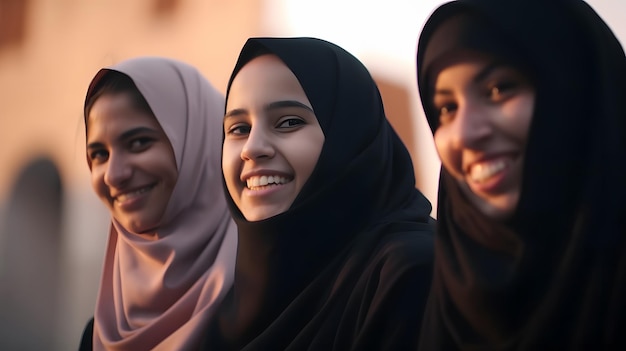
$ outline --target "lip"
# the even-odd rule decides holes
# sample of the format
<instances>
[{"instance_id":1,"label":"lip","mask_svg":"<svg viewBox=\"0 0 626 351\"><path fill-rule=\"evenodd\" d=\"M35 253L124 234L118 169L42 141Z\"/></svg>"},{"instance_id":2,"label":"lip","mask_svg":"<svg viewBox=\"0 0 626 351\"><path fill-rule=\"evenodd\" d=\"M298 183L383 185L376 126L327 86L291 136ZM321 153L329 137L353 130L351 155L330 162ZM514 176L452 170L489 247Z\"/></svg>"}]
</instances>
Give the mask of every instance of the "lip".
<instances>
[{"instance_id":1,"label":"lip","mask_svg":"<svg viewBox=\"0 0 626 351\"><path fill-rule=\"evenodd\" d=\"M498 153L483 157L473 161L466 166L464 170L466 181L470 187L474 192L496 194L506 190L508 180L512 169L519 156L517 153ZM502 161L504 165L503 169L497 171L483 180L479 181L474 180L471 176L470 173L471 168L481 163L493 162L496 161Z\"/></svg>"},{"instance_id":2,"label":"lip","mask_svg":"<svg viewBox=\"0 0 626 351\"><path fill-rule=\"evenodd\" d=\"M292 174L280 171L261 169L263 170L255 170L246 172L241 175L240 180L244 183L244 187L246 187L246 181L250 178L254 176L272 176L276 175L289 179L291 182L294 178Z\"/></svg>"},{"instance_id":3,"label":"lip","mask_svg":"<svg viewBox=\"0 0 626 351\"><path fill-rule=\"evenodd\" d=\"M255 170L243 173L241 177L242 187L242 195L247 197L256 198L265 198L271 196L276 193L284 189L292 184L294 179L293 175L285 172L265 169ZM250 178L255 176L278 176L283 177L289 180L287 183L279 184L274 184L260 187L253 190L247 187L246 181Z\"/></svg>"},{"instance_id":4,"label":"lip","mask_svg":"<svg viewBox=\"0 0 626 351\"><path fill-rule=\"evenodd\" d=\"M263 198L271 196L276 193L280 191L290 184L291 182L283 184L265 186L259 189L255 189L253 190L248 188L244 186L242 193L242 195L247 197L254 198Z\"/></svg>"},{"instance_id":5,"label":"lip","mask_svg":"<svg viewBox=\"0 0 626 351\"><path fill-rule=\"evenodd\" d=\"M143 206L144 203L151 193L157 184L150 184L122 191L116 193L111 195L112 200L117 207L125 211L129 211L136 210ZM139 194L133 195L133 196L122 201L119 200L119 197L127 194L135 192L146 188L148 188L147 190Z\"/></svg>"}]
</instances>

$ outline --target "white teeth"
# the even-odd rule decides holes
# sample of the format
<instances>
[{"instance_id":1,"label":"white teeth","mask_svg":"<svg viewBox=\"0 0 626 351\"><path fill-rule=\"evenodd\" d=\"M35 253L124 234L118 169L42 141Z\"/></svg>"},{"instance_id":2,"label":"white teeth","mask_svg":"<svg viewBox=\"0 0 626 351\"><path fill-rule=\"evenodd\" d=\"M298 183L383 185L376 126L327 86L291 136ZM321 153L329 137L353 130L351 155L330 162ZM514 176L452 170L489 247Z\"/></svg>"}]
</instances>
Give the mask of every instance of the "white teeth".
<instances>
[{"instance_id":1,"label":"white teeth","mask_svg":"<svg viewBox=\"0 0 626 351\"><path fill-rule=\"evenodd\" d=\"M498 160L490 162L484 162L474 165L470 169L470 177L473 181L478 182L482 182L491 177L505 168L506 164L504 160Z\"/></svg>"},{"instance_id":2,"label":"white teeth","mask_svg":"<svg viewBox=\"0 0 626 351\"><path fill-rule=\"evenodd\" d=\"M148 186L137 190L132 192L126 193L116 196L116 201L121 202L131 199L140 195L152 189L152 186Z\"/></svg>"},{"instance_id":3,"label":"white teeth","mask_svg":"<svg viewBox=\"0 0 626 351\"><path fill-rule=\"evenodd\" d=\"M272 176L267 176L253 176L247 179L246 182L247 187L251 189L253 188L265 186L272 184L284 184L288 182L287 178L276 175Z\"/></svg>"}]
</instances>

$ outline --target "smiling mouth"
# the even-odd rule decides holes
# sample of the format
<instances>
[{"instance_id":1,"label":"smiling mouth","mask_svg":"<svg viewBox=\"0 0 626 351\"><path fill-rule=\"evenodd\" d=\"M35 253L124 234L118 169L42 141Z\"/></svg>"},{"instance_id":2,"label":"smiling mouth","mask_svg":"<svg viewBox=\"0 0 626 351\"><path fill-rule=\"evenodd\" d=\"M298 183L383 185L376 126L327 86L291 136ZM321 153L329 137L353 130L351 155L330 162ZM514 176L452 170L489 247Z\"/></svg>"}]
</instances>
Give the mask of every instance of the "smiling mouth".
<instances>
[{"instance_id":1,"label":"smiling mouth","mask_svg":"<svg viewBox=\"0 0 626 351\"><path fill-rule=\"evenodd\" d=\"M151 190L156 186L156 184L152 184L152 185L147 186L133 191L124 193L116 196L115 198L114 196L114 201L119 202L123 202L134 199Z\"/></svg>"},{"instance_id":2,"label":"smiling mouth","mask_svg":"<svg viewBox=\"0 0 626 351\"><path fill-rule=\"evenodd\" d=\"M507 163L504 159L499 159L490 161L482 162L472 165L469 170L469 176L471 180L477 183L482 183L486 181L503 170L507 167Z\"/></svg>"},{"instance_id":3,"label":"smiling mouth","mask_svg":"<svg viewBox=\"0 0 626 351\"><path fill-rule=\"evenodd\" d=\"M268 186L272 186L285 184L291 181L292 179L285 177L276 175L272 176L268 176L262 175L264 176L253 176L247 179L246 184L247 188L253 190L257 190L262 189Z\"/></svg>"}]
</instances>

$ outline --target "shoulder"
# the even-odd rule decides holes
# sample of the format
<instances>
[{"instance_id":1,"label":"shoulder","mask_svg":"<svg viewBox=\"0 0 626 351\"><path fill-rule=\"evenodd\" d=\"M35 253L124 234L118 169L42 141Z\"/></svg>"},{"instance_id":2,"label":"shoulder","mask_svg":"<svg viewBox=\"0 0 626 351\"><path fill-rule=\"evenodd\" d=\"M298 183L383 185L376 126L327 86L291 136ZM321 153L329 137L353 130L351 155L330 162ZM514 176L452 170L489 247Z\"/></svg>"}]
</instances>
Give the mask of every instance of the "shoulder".
<instances>
[{"instance_id":1,"label":"shoulder","mask_svg":"<svg viewBox=\"0 0 626 351\"><path fill-rule=\"evenodd\" d=\"M93 348L93 336L94 322L94 318L91 318L86 325L83 331L79 347L79 351L91 351Z\"/></svg>"},{"instance_id":2,"label":"shoulder","mask_svg":"<svg viewBox=\"0 0 626 351\"><path fill-rule=\"evenodd\" d=\"M432 279L434 263L434 226L429 224L424 226L387 226L377 233L374 240L366 254L364 268L361 272L360 280L365 283L368 289L373 289L379 292L391 289L414 289L421 290L429 286Z\"/></svg>"},{"instance_id":3,"label":"shoulder","mask_svg":"<svg viewBox=\"0 0 626 351\"><path fill-rule=\"evenodd\" d=\"M415 226L408 223L408 225L394 225L386 226L379 231L367 261L366 268L360 272L359 282L355 285L351 299L358 305L362 314L349 321L353 323L353 349L382 349L386 350L405 349L414 349L417 342L420 326L432 280L434 255L433 225Z\"/></svg>"},{"instance_id":4,"label":"shoulder","mask_svg":"<svg viewBox=\"0 0 626 351\"><path fill-rule=\"evenodd\" d=\"M401 266L432 266L434 258L434 222L430 223L421 223L420 226L411 225L405 226L390 226L386 228L379 238L373 257L389 266L393 266L397 268Z\"/></svg>"}]
</instances>

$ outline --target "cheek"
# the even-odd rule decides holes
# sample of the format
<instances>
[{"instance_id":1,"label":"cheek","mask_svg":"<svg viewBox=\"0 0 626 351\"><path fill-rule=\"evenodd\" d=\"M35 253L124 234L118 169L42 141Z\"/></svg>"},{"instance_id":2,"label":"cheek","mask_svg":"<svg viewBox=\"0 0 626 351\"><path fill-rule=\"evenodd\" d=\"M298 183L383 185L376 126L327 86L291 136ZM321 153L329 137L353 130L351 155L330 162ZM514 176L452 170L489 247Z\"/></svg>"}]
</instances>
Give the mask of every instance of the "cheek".
<instances>
[{"instance_id":1,"label":"cheek","mask_svg":"<svg viewBox=\"0 0 626 351\"><path fill-rule=\"evenodd\" d=\"M240 169L242 162L238 152L237 151L236 146L231 143L225 142L223 147L222 154L222 170L227 187L228 190L231 195L231 197L235 198L235 184L238 180L240 175Z\"/></svg>"},{"instance_id":2,"label":"cheek","mask_svg":"<svg viewBox=\"0 0 626 351\"><path fill-rule=\"evenodd\" d=\"M450 133L441 127L435 131L434 138L434 143L440 160L446 168L447 168L449 172L455 158L454 153L450 145Z\"/></svg>"},{"instance_id":3,"label":"cheek","mask_svg":"<svg viewBox=\"0 0 626 351\"><path fill-rule=\"evenodd\" d=\"M440 161L447 172L460 182L465 182L462 169L462 151L455 148L452 144L452 131L449 130L443 127L439 127L436 131L434 137L435 148L436 148Z\"/></svg>"},{"instance_id":4,"label":"cheek","mask_svg":"<svg viewBox=\"0 0 626 351\"><path fill-rule=\"evenodd\" d=\"M224 143L222 151L222 167L224 175L227 176L233 173L233 169L231 169L235 166L236 160L236 154L234 149L234 145L231 143Z\"/></svg>"},{"instance_id":5,"label":"cheek","mask_svg":"<svg viewBox=\"0 0 626 351\"><path fill-rule=\"evenodd\" d=\"M91 184L94 191L98 197L107 197L108 193L106 185L104 182L104 172L98 167L92 167L91 174Z\"/></svg>"},{"instance_id":6,"label":"cheek","mask_svg":"<svg viewBox=\"0 0 626 351\"><path fill-rule=\"evenodd\" d=\"M311 134L303 138L295 145L289 145L284 148L289 154L289 159L294 161L295 172L302 177L300 183L301 186L307 181L314 169L318 161L325 139L321 129L311 131Z\"/></svg>"},{"instance_id":7,"label":"cheek","mask_svg":"<svg viewBox=\"0 0 626 351\"><path fill-rule=\"evenodd\" d=\"M524 145L526 144L532 119L534 112L534 98L532 95L522 97L509 106L506 112L507 115L511 116L510 121L507 126L510 133L520 144Z\"/></svg>"}]
</instances>

